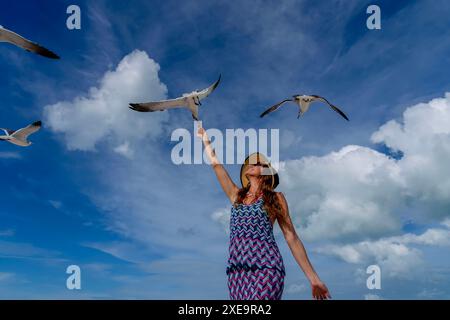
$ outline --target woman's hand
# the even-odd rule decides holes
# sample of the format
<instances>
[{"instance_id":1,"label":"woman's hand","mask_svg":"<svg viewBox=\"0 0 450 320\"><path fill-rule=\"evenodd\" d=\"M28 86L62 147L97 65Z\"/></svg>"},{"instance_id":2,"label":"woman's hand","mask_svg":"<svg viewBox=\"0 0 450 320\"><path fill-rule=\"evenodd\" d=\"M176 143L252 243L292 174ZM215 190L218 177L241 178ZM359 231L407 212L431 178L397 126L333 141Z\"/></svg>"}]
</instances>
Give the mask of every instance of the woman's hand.
<instances>
[{"instance_id":1,"label":"woman's hand","mask_svg":"<svg viewBox=\"0 0 450 320\"><path fill-rule=\"evenodd\" d=\"M200 127L197 132L197 135L198 137L203 139L204 134L205 135L205 139L206 137L207 139L206 132L203 127Z\"/></svg>"},{"instance_id":2,"label":"woman's hand","mask_svg":"<svg viewBox=\"0 0 450 320\"><path fill-rule=\"evenodd\" d=\"M331 296L328 289L325 284L320 281L315 282L311 283L312 291L312 295L314 299L319 300L324 300L329 299L332 297Z\"/></svg>"}]
</instances>

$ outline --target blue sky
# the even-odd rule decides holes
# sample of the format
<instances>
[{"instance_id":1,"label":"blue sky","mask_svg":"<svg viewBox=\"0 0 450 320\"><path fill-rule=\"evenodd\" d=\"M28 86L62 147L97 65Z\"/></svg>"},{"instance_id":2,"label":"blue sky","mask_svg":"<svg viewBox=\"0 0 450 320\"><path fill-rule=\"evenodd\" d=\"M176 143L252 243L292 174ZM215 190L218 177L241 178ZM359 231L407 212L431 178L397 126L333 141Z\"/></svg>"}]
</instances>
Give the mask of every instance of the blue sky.
<instances>
[{"instance_id":1,"label":"blue sky","mask_svg":"<svg viewBox=\"0 0 450 320\"><path fill-rule=\"evenodd\" d=\"M450 297L450 221L450 173L446 164L450 159L450 103L448 74L450 43L448 36L450 5L447 1L379 1L383 29L372 32L366 28L366 8L372 1L246 1L233 4L228 1L38 1L1 1L0 24L50 48L62 57L59 61L48 60L3 43L0 49L0 127L18 128L41 118L44 127L31 138L33 145L26 149L2 142L0 153L2 184L0 219L0 298L228 299L225 270L228 246L227 221L230 206L208 165L174 165L169 156L174 145L169 136L176 128L194 129L190 115L182 110L155 114L135 114L126 107L128 102L172 97L210 84L222 73L221 84L200 110L205 128L280 128L280 160L284 163L279 190L285 193L295 225L320 276L336 299L421 299ZM292 105L260 120L259 114L267 107L295 93L322 94L345 111L351 122L346 122L324 107L315 106L299 121ZM291 254L277 224L274 231L287 268L284 299L311 299L307 281ZM78 264L82 271L82 290L69 291L65 286L67 265ZM382 290L367 290L365 268L371 264L382 266ZM65 26L67 5L81 6L82 30L68 30ZM237 184L240 165L226 165Z\"/></svg>"}]
</instances>

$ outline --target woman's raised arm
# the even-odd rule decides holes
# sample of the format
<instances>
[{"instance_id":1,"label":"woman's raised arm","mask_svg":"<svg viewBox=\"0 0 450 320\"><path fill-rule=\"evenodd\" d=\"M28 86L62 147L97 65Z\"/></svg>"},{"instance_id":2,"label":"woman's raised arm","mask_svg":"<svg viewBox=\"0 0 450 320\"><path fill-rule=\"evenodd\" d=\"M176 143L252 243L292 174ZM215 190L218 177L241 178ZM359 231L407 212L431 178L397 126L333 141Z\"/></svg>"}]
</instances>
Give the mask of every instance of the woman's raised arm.
<instances>
[{"instance_id":1,"label":"woman's raised arm","mask_svg":"<svg viewBox=\"0 0 450 320\"><path fill-rule=\"evenodd\" d=\"M224 167L217 158L205 130L201 126L198 130L197 136L201 138L205 147L206 152L213 168L222 188L232 203L234 203L237 193L239 189L232 180Z\"/></svg>"}]
</instances>

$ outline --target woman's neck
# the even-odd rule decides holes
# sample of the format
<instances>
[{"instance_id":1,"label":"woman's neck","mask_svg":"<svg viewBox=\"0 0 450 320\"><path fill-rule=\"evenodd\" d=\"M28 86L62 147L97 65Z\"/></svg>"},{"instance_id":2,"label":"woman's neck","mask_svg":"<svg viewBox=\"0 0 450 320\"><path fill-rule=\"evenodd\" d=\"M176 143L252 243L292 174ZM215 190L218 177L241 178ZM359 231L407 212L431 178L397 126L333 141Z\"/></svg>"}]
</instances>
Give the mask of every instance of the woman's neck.
<instances>
[{"instance_id":1,"label":"woman's neck","mask_svg":"<svg viewBox=\"0 0 450 320\"><path fill-rule=\"evenodd\" d=\"M260 181L255 177L250 177L249 180L250 184L250 188L249 188L248 192L254 195L258 194L260 191Z\"/></svg>"}]
</instances>

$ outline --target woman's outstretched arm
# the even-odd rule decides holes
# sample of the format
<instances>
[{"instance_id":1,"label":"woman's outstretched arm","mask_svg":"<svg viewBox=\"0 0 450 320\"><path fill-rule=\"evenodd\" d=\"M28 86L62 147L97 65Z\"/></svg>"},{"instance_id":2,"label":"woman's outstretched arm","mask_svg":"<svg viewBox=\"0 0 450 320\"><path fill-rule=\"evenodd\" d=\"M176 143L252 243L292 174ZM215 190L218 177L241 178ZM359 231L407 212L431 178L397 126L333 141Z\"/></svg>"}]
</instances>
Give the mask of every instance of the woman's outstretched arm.
<instances>
[{"instance_id":1,"label":"woman's outstretched arm","mask_svg":"<svg viewBox=\"0 0 450 320\"><path fill-rule=\"evenodd\" d=\"M287 202L284 196L280 191L277 194L279 202L281 206L281 216L278 217L278 221L281 229L293 255L295 259L303 271L310 282L311 285L313 298L318 299L326 299L331 298L327 287L320 279L313 267L309 259L304 246L297 234L290 217Z\"/></svg>"},{"instance_id":2,"label":"woman's outstretched arm","mask_svg":"<svg viewBox=\"0 0 450 320\"><path fill-rule=\"evenodd\" d=\"M234 183L230 177L228 173L224 167L217 158L213 149L210 142L205 130L202 127L198 129L198 136L201 138L205 147L206 152L213 168L222 188L232 203L234 203L237 193L239 189Z\"/></svg>"}]
</instances>

